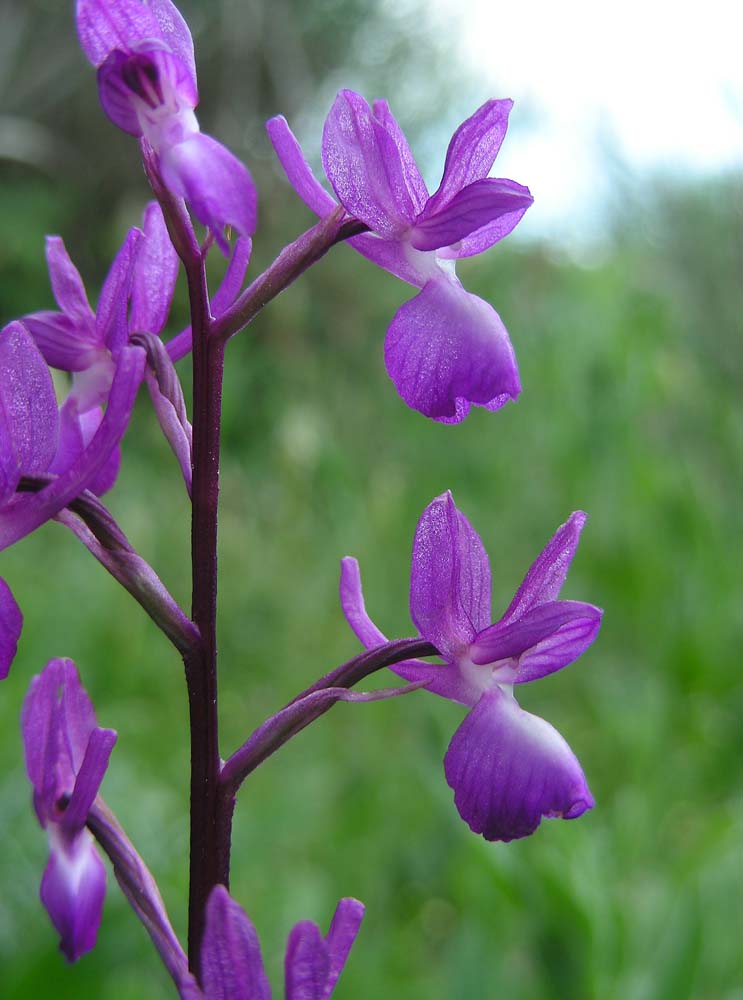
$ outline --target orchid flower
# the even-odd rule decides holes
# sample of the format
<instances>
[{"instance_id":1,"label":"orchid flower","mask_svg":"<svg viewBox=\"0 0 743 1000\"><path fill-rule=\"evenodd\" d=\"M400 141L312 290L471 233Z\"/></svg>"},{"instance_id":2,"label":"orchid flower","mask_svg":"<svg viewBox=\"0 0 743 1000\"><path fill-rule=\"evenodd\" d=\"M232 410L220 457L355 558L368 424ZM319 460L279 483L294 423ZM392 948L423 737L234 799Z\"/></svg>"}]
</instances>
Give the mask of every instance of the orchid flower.
<instances>
[{"instance_id":1,"label":"orchid flower","mask_svg":"<svg viewBox=\"0 0 743 1000\"><path fill-rule=\"evenodd\" d=\"M228 256L229 245L223 231L226 224L232 225L241 236L251 236L256 224L256 192L246 167L212 137L202 134L194 112L198 99L193 40L185 20L170 0L76 0L77 29L83 51L96 68L101 106L113 123L129 134L143 138L155 152L162 180L172 194L189 202L197 219L211 230L223 253Z\"/></svg>"},{"instance_id":2,"label":"orchid flower","mask_svg":"<svg viewBox=\"0 0 743 1000\"><path fill-rule=\"evenodd\" d=\"M488 303L464 290L455 273L455 260L482 252L511 232L533 200L527 188L511 180L487 177L506 133L511 100L489 100L458 128L449 145L439 190L430 196L403 133L385 101L376 100L371 108L359 94L345 89L338 94L325 123L322 146L323 166L336 196L349 215L368 225L370 232L350 240L353 247L380 266L422 290L398 310L389 327L384 349L387 370L404 402L429 417L446 423L463 421L473 403L495 411L521 392L514 351L500 317ZM286 174L298 194L317 215L324 216L337 207L333 197L318 183L284 117L278 116L267 123L269 134Z\"/></svg>"},{"instance_id":3,"label":"orchid flower","mask_svg":"<svg viewBox=\"0 0 743 1000\"><path fill-rule=\"evenodd\" d=\"M72 388L60 411L59 449L47 471L58 474L64 471L89 443L104 417L101 405L106 401L116 367L117 358L132 332L147 331L156 335L163 330L168 317L178 270L178 260L169 238L160 206L150 201L144 213L142 230L132 227L115 258L103 286L96 313L90 306L81 276L71 260L61 237L47 236L46 253L51 286L60 311L41 311L24 316L22 321L30 331L49 366L72 373ZM117 447L106 467L88 487L100 496L114 486L120 463L120 451Z\"/></svg>"},{"instance_id":4,"label":"orchid flower","mask_svg":"<svg viewBox=\"0 0 743 1000\"><path fill-rule=\"evenodd\" d=\"M71 660L54 659L32 681L23 706L22 723L27 772L34 789L34 806L40 825L48 832L50 855L41 883L41 900L61 938L60 947L68 960L73 962L94 946L100 922L105 891L106 872L92 836L86 828L87 816L100 787L116 737L114 730L99 729L91 701L80 682L76 667Z\"/></svg>"},{"instance_id":5,"label":"orchid flower","mask_svg":"<svg viewBox=\"0 0 743 1000\"><path fill-rule=\"evenodd\" d=\"M271 991L263 965L258 937L252 922L223 886L218 885L212 891L207 904L206 925L201 951L203 997L207 1000L271 1000ZM290 932L285 957L285 1000L327 1000L332 994L358 932L365 908L357 899L345 898L338 903L328 934L323 936L318 926L310 921L299 922Z\"/></svg>"},{"instance_id":6,"label":"orchid flower","mask_svg":"<svg viewBox=\"0 0 743 1000\"><path fill-rule=\"evenodd\" d=\"M502 618L490 625L490 566L482 542L448 492L434 500L422 513L413 544L410 596L411 616L421 635L436 646L445 662L439 666L410 660L390 668L410 682L426 681L427 690L472 708L450 742L444 763L447 781L454 791L457 810L473 831L490 840L510 841L533 833L544 817L576 818L595 805L580 764L562 736L544 720L521 709L514 698L514 687L554 673L576 660L595 639L603 611L587 603L557 599L587 516L577 511L558 530L531 567ZM367 649L388 641L366 613L357 560L347 557L342 562L340 593L343 612L356 635Z\"/></svg>"}]
</instances>

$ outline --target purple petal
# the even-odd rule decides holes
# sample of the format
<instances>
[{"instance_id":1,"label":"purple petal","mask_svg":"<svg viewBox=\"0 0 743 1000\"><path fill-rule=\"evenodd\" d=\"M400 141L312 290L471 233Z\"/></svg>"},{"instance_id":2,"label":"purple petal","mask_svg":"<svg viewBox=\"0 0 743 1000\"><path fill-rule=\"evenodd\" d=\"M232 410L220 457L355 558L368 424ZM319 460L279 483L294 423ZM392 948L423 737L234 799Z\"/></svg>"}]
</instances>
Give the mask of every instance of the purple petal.
<instances>
[{"instance_id":1,"label":"purple petal","mask_svg":"<svg viewBox=\"0 0 743 1000\"><path fill-rule=\"evenodd\" d=\"M145 355L141 349L127 347L121 351L103 420L91 443L67 471L38 493L20 496L10 510L0 510L0 550L14 543L53 517L83 491L103 469L126 430L143 372Z\"/></svg>"},{"instance_id":2,"label":"purple petal","mask_svg":"<svg viewBox=\"0 0 743 1000\"><path fill-rule=\"evenodd\" d=\"M330 959L330 967L324 999L330 996L346 963L348 956L358 934L365 910L364 904L354 898L345 898L340 900L333 917L326 940Z\"/></svg>"},{"instance_id":3,"label":"purple petal","mask_svg":"<svg viewBox=\"0 0 743 1000\"><path fill-rule=\"evenodd\" d=\"M92 835L84 829L69 841L54 825L50 829L50 858L43 875L40 894L41 900L61 938L60 948L69 962L74 962L95 946L105 895L106 871L95 847Z\"/></svg>"},{"instance_id":4,"label":"purple petal","mask_svg":"<svg viewBox=\"0 0 743 1000\"><path fill-rule=\"evenodd\" d=\"M213 317L219 317L231 305L242 288L252 251L252 241L248 238L240 236L236 241L232 255L222 280L210 303L210 307Z\"/></svg>"},{"instance_id":5,"label":"purple petal","mask_svg":"<svg viewBox=\"0 0 743 1000\"><path fill-rule=\"evenodd\" d=\"M225 225L232 225L241 236L249 237L255 229L257 208L255 188L247 168L223 146L209 136L198 133L185 141L163 149L160 156L160 165L164 182L171 192L189 203L198 220L212 231L223 254L229 256L229 245L223 231Z\"/></svg>"},{"instance_id":6,"label":"purple petal","mask_svg":"<svg viewBox=\"0 0 743 1000\"><path fill-rule=\"evenodd\" d=\"M96 728L91 733L82 763L76 777L74 789L62 817L61 826L68 836L75 834L85 826L88 814L97 794L108 766L109 759L117 738L117 733L113 730Z\"/></svg>"},{"instance_id":7,"label":"purple petal","mask_svg":"<svg viewBox=\"0 0 743 1000\"><path fill-rule=\"evenodd\" d=\"M505 328L495 310L481 299L466 292L458 282L443 275L440 279L429 281L418 295L400 308L390 324L385 343L385 360L388 372L402 398L409 406L434 419L458 422L466 415L469 402L495 409L516 398L520 391L520 384L513 350Z\"/></svg>"},{"instance_id":8,"label":"purple petal","mask_svg":"<svg viewBox=\"0 0 743 1000\"><path fill-rule=\"evenodd\" d=\"M497 688L483 696L453 736L444 763L447 782L454 791L456 808L471 829L488 840L510 841L533 833L544 817L576 818L595 805L577 758L560 734L545 721L520 709L512 695Z\"/></svg>"},{"instance_id":9,"label":"purple petal","mask_svg":"<svg viewBox=\"0 0 743 1000\"><path fill-rule=\"evenodd\" d=\"M143 40L154 40L163 37L157 16L149 5L139 0L77 0L76 7L77 32L82 49L93 65L99 66L113 49L130 50Z\"/></svg>"},{"instance_id":10,"label":"purple petal","mask_svg":"<svg viewBox=\"0 0 743 1000\"><path fill-rule=\"evenodd\" d=\"M217 885L212 891L207 904L206 915L206 926L201 948L202 983L205 995L211 1000L270 1000L271 992L264 970L258 937L254 927L247 915L237 903L232 900L224 886Z\"/></svg>"},{"instance_id":11,"label":"purple petal","mask_svg":"<svg viewBox=\"0 0 743 1000\"><path fill-rule=\"evenodd\" d=\"M422 252L451 246L474 234L479 234L485 229L490 240L488 247L513 229L533 200L528 189L512 181L486 178L469 185L459 192L438 211L432 214L427 208L419 218L411 234L411 244ZM477 245L484 244L484 239L480 237Z\"/></svg>"},{"instance_id":12,"label":"purple petal","mask_svg":"<svg viewBox=\"0 0 743 1000\"><path fill-rule=\"evenodd\" d=\"M86 330L92 329L94 318L80 274L68 255L65 245L61 237L49 235L46 239L46 259L53 293L60 310L79 328Z\"/></svg>"},{"instance_id":13,"label":"purple petal","mask_svg":"<svg viewBox=\"0 0 743 1000\"><path fill-rule=\"evenodd\" d=\"M49 662L41 673L33 678L24 702L22 713L22 728L28 777L38 791L46 785L45 770L50 766L57 770L64 784L69 783L69 787L61 789L69 794L73 789L74 777L81 768L91 735L97 727L95 712L89 697L82 686L74 663L67 659L54 659ZM63 753L65 760L49 759L49 745ZM51 738L49 731L53 725L62 739Z\"/></svg>"},{"instance_id":14,"label":"purple petal","mask_svg":"<svg viewBox=\"0 0 743 1000\"><path fill-rule=\"evenodd\" d=\"M557 599L576 551L583 527L588 517L583 511L576 511L570 517L557 531L529 569L501 621L505 625L523 617L527 612L539 605Z\"/></svg>"},{"instance_id":15,"label":"purple petal","mask_svg":"<svg viewBox=\"0 0 743 1000\"><path fill-rule=\"evenodd\" d=\"M479 634L470 648L469 655L473 663L483 665L516 658L514 683L528 682L558 671L578 658L594 641L601 623L602 611L592 605L570 601L555 601L542 604L510 624L497 623Z\"/></svg>"},{"instance_id":16,"label":"purple petal","mask_svg":"<svg viewBox=\"0 0 743 1000\"><path fill-rule=\"evenodd\" d=\"M169 313L178 272L179 262L176 252L171 243L160 206L157 202L149 202L145 210L143 226L144 236L137 255L133 274L129 328L133 332L145 331L159 334L165 326Z\"/></svg>"},{"instance_id":17,"label":"purple petal","mask_svg":"<svg viewBox=\"0 0 743 1000\"><path fill-rule=\"evenodd\" d=\"M488 557L479 537L463 514L457 508L449 491L433 500L423 512L417 526L413 546L411 570L410 603L411 617L422 635L437 647L444 658L454 659L490 619L490 571Z\"/></svg>"},{"instance_id":18,"label":"purple petal","mask_svg":"<svg viewBox=\"0 0 743 1000\"><path fill-rule=\"evenodd\" d=\"M326 986L330 972L330 961L327 945L317 925L309 921L304 921L294 926L289 936L285 957L285 1000L322 1000L329 995L326 991Z\"/></svg>"},{"instance_id":19,"label":"purple petal","mask_svg":"<svg viewBox=\"0 0 743 1000\"><path fill-rule=\"evenodd\" d=\"M431 259L434 255L424 254L415 250L407 243L385 239L372 233L364 233L347 241L357 252L402 280L420 289L431 279L432 275L438 273L438 265Z\"/></svg>"},{"instance_id":20,"label":"purple petal","mask_svg":"<svg viewBox=\"0 0 743 1000\"><path fill-rule=\"evenodd\" d=\"M22 613L6 582L0 577L0 680L5 679L16 654L23 623Z\"/></svg>"},{"instance_id":21,"label":"purple petal","mask_svg":"<svg viewBox=\"0 0 743 1000\"><path fill-rule=\"evenodd\" d=\"M486 177L492 167L506 133L509 114L513 104L510 99L489 101L484 104L456 130L449 144L441 184L427 206L427 211L434 213L439 211L457 194L468 185Z\"/></svg>"},{"instance_id":22,"label":"purple petal","mask_svg":"<svg viewBox=\"0 0 743 1000\"><path fill-rule=\"evenodd\" d=\"M341 561L340 590L340 601L343 612L349 624L359 640L368 649L388 642L387 638L372 621L366 611L362 588L358 561L352 557L344 557Z\"/></svg>"},{"instance_id":23,"label":"purple petal","mask_svg":"<svg viewBox=\"0 0 743 1000\"><path fill-rule=\"evenodd\" d=\"M14 321L0 331L0 505L12 496L22 475L38 475L45 472L56 450L58 430L58 412L51 376L46 364L27 329L20 322Z\"/></svg>"},{"instance_id":24,"label":"purple petal","mask_svg":"<svg viewBox=\"0 0 743 1000\"><path fill-rule=\"evenodd\" d=\"M349 90L343 90L338 95L325 122L322 147L324 169L340 202L349 213L369 226L373 231L386 238L399 239L420 211L409 187L406 168L394 139L374 116L369 106L361 96Z\"/></svg>"},{"instance_id":25,"label":"purple petal","mask_svg":"<svg viewBox=\"0 0 743 1000\"><path fill-rule=\"evenodd\" d=\"M87 369L101 351L97 340L94 317L86 327L79 326L62 312L40 311L23 317L22 321L30 333L48 365L61 370L71 372L79 372Z\"/></svg>"},{"instance_id":26,"label":"purple petal","mask_svg":"<svg viewBox=\"0 0 743 1000\"><path fill-rule=\"evenodd\" d=\"M99 343L106 346L114 357L128 341L128 305L132 284L134 268L144 235L138 228L134 227L129 231L110 268L101 291L96 316L96 330Z\"/></svg>"},{"instance_id":27,"label":"purple petal","mask_svg":"<svg viewBox=\"0 0 743 1000\"><path fill-rule=\"evenodd\" d=\"M149 0L149 6L158 23L160 31L160 37L165 43L184 63L188 67L192 77L194 90L196 89L196 73L193 38L186 22L171 0Z\"/></svg>"},{"instance_id":28,"label":"purple petal","mask_svg":"<svg viewBox=\"0 0 743 1000\"><path fill-rule=\"evenodd\" d=\"M337 203L316 178L304 155L300 145L283 116L277 116L267 121L266 126L270 140L288 179L295 191L308 207L320 217L324 217L336 209Z\"/></svg>"},{"instance_id":29,"label":"purple petal","mask_svg":"<svg viewBox=\"0 0 743 1000\"><path fill-rule=\"evenodd\" d=\"M427 188L402 130L393 115L386 100L378 99L373 102L373 110L374 116L380 123L393 140L397 149L402 167L402 178L408 193L410 202L418 212L422 211L429 197Z\"/></svg>"}]
</instances>

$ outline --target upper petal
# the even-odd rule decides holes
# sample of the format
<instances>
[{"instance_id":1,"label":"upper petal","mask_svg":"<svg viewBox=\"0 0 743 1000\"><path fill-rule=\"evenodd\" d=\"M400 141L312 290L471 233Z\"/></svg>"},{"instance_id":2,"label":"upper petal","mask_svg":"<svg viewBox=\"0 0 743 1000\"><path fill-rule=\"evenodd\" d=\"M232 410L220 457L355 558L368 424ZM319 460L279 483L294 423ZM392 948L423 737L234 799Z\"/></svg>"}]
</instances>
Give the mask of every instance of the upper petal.
<instances>
[{"instance_id":1,"label":"upper petal","mask_svg":"<svg viewBox=\"0 0 743 1000\"><path fill-rule=\"evenodd\" d=\"M344 898L339 901L326 938L330 963L324 999L330 996L345 965L351 948L358 934L365 910L364 904L353 898Z\"/></svg>"},{"instance_id":2,"label":"upper petal","mask_svg":"<svg viewBox=\"0 0 743 1000\"><path fill-rule=\"evenodd\" d=\"M485 178L469 185L459 192L437 212L433 213L427 208L417 220L410 236L413 247L423 251L434 250L456 244L468 237L473 237L468 246L473 247L475 234L479 248L483 250L505 236L513 229L533 200L528 189L510 180ZM465 255L457 248L456 256Z\"/></svg>"},{"instance_id":3,"label":"upper petal","mask_svg":"<svg viewBox=\"0 0 743 1000\"><path fill-rule=\"evenodd\" d=\"M96 315L96 328L99 345L107 347L114 357L128 341L128 309L135 263L139 252L144 234L136 227L132 227L112 263L101 290Z\"/></svg>"},{"instance_id":4,"label":"upper petal","mask_svg":"<svg viewBox=\"0 0 743 1000\"><path fill-rule=\"evenodd\" d=\"M544 720L522 710L511 695L497 687L484 695L453 736L444 761L447 782L454 791L456 808L471 829L488 840L510 841L533 833L544 817L576 818L595 805L579 763L567 743L557 731Z\"/></svg>"},{"instance_id":5,"label":"upper petal","mask_svg":"<svg viewBox=\"0 0 743 1000\"><path fill-rule=\"evenodd\" d=\"M412 619L424 637L434 644L445 658L454 659L490 619L490 570L487 554L479 537L463 514L457 508L449 491L433 500L425 509L418 523L414 539L411 568L410 606Z\"/></svg>"},{"instance_id":6,"label":"upper petal","mask_svg":"<svg viewBox=\"0 0 743 1000\"><path fill-rule=\"evenodd\" d=\"M322 218L337 208L337 203L316 178L304 155L300 145L283 116L276 116L265 123L272 144L288 180L299 196L311 210Z\"/></svg>"},{"instance_id":7,"label":"upper petal","mask_svg":"<svg viewBox=\"0 0 743 1000\"><path fill-rule=\"evenodd\" d=\"M338 199L349 213L366 224L375 232L388 239L398 239L418 213L417 200L411 192L416 186L408 182L408 171L394 138L378 120L365 100L353 91L343 90L338 94L325 122L322 148L324 168Z\"/></svg>"},{"instance_id":8,"label":"upper petal","mask_svg":"<svg viewBox=\"0 0 743 1000\"><path fill-rule=\"evenodd\" d=\"M429 281L418 295L400 308L390 324L385 343L385 360L388 372L404 402L433 419L458 422L466 416L471 402L495 409L516 398L521 389L513 350L505 328L495 310L483 300L466 292L458 282L442 273L441 278Z\"/></svg>"},{"instance_id":9,"label":"upper petal","mask_svg":"<svg viewBox=\"0 0 743 1000\"><path fill-rule=\"evenodd\" d=\"M79 372L85 370L98 357L100 350L93 317L84 326L80 326L63 313L54 311L40 311L23 317L22 321L30 333L46 362L51 367L70 372Z\"/></svg>"},{"instance_id":10,"label":"upper petal","mask_svg":"<svg viewBox=\"0 0 743 1000\"><path fill-rule=\"evenodd\" d=\"M330 961L327 945L317 925L309 921L304 921L294 926L289 936L285 957L285 1000L323 1000L327 996L326 987L330 970Z\"/></svg>"},{"instance_id":11,"label":"upper petal","mask_svg":"<svg viewBox=\"0 0 743 1000\"><path fill-rule=\"evenodd\" d=\"M16 653L18 641L22 630L23 619L21 611L6 582L0 577L0 679L6 678Z\"/></svg>"},{"instance_id":12,"label":"upper petal","mask_svg":"<svg viewBox=\"0 0 743 1000\"><path fill-rule=\"evenodd\" d=\"M516 659L513 683L522 683L534 680L559 670L573 662L593 643L601 624L602 610L591 605L572 601L554 601L538 605L523 617L509 624L497 623L479 634L470 648L469 654L473 664L484 665L503 660Z\"/></svg>"},{"instance_id":13,"label":"upper petal","mask_svg":"<svg viewBox=\"0 0 743 1000\"><path fill-rule=\"evenodd\" d=\"M83 759L76 777L73 791L62 817L61 826L70 836L84 827L91 807L96 797L106 771L111 753L117 738L115 730L95 728L90 735Z\"/></svg>"},{"instance_id":14,"label":"upper petal","mask_svg":"<svg viewBox=\"0 0 743 1000\"><path fill-rule=\"evenodd\" d=\"M239 905L232 899L224 886L217 885L210 894L206 910L206 924L201 950L202 983L207 1000L270 1000L271 992L263 965L259 940L253 924Z\"/></svg>"},{"instance_id":15,"label":"upper petal","mask_svg":"<svg viewBox=\"0 0 743 1000\"><path fill-rule=\"evenodd\" d=\"M50 843L50 858L43 875L41 886L41 899L60 937L60 948L69 962L74 962L95 946L105 895L106 873L91 834L85 828L70 840L52 824L49 829Z\"/></svg>"},{"instance_id":16,"label":"upper petal","mask_svg":"<svg viewBox=\"0 0 743 1000\"><path fill-rule=\"evenodd\" d=\"M430 212L437 212L465 187L473 182L486 177L492 167L506 133L510 111L513 103L510 99L489 101L484 104L456 130L448 147L443 175L439 188L431 198L427 208Z\"/></svg>"},{"instance_id":17,"label":"upper petal","mask_svg":"<svg viewBox=\"0 0 743 1000\"><path fill-rule=\"evenodd\" d=\"M143 40L164 39L159 20L151 6L139 0L76 0L76 16L78 36L83 50L93 65L99 66L113 49L130 50Z\"/></svg>"},{"instance_id":18,"label":"upper petal","mask_svg":"<svg viewBox=\"0 0 743 1000\"><path fill-rule=\"evenodd\" d=\"M134 332L144 331L159 334L167 322L178 272L179 261L168 234L161 208L157 202L149 202L145 210L143 225L144 237L141 241L133 272L129 329Z\"/></svg>"},{"instance_id":19,"label":"upper petal","mask_svg":"<svg viewBox=\"0 0 743 1000\"><path fill-rule=\"evenodd\" d=\"M558 596L577 548L581 532L588 516L582 511L577 511L559 528L529 569L501 621L505 625L522 617L533 608L540 604L555 600Z\"/></svg>"},{"instance_id":20,"label":"upper petal","mask_svg":"<svg viewBox=\"0 0 743 1000\"><path fill-rule=\"evenodd\" d=\"M374 116L380 123L393 140L397 149L402 167L402 179L406 187L411 205L419 212L423 210L429 196L427 188L403 132L391 111L388 102L383 99L373 101L373 110Z\"/></svg>"},{"instance_id":21,"label":"upper petal","mask_svg":"<svg viewBox=\"0 0 743 1000\"><path fill-rule=\"evenodd\" d=\"M79 329L88 329L93 323L94 315L88 301L82 278L69 256L62 238L57 236L46 236L46 257L50 280L55 299L60 309Z\"/></svg>"},{"instance_id":22,"label":"upper petal","mask_svg":"<svg viewBox=\"0 0 743 1000\"><path fill-rule=\"evenodd\" d=\"M193 79L194 89L196 85L196 74L193 38L186 22L174 4L169 0L149 0L149 6L158 24L160 32L160 37L166 44L188 67Z\"/></svg>"},{"instance_id":23,"label":"upper petal","mask_svg":"<svg viewBox=\"0 0 743 1000\"><path fill-rule=\"evenodd\" d=\"M225 256L229 256L229 244L223 232L225 225L232 225L241 236L249 237L256 227L257 195L247 168L230 152L216 140L199 132L185 141L163 149L160 158L160 165L164 182L171 192L189 203L197 219L211 230Z\"/></svg>"}]
</instances>

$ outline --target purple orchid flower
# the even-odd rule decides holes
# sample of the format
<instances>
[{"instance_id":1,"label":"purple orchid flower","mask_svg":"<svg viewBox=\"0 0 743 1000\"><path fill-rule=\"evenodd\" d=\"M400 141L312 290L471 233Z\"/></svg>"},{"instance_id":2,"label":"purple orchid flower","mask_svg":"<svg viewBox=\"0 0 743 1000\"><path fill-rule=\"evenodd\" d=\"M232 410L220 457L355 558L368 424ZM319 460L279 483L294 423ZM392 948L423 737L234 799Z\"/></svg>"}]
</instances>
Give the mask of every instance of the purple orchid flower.
<instances>
[{"instance_id":1,"label":"purple orchid flower","mask_svg":"<svg viewBox=\"0 0 743 1000\"><path fill-rule=\"evenodd\" d=\"M545 721L521 709L513 696L513 686L539 679L572 663L595 640L603 611L587 603L557 599L577 546L586 515L577 511L561 526L530 568L503 617L490 625L491 582L488 558L480 539L447 492L433 501L421 515L413 545L410 597L411 616L421 635L437 647L445 662L444 666L409 660L390 668L410 682L426 681L427 690L472 708L452 739L444 761L446 778L455 793L456 808L472 830L490 840L508 841L532 834L544 816L573 819L595 804L578 761L561 735ZM342 562L340 593L343 612L358 638L368 648L388 641L366 613L357 560L347 557Z\"/></svg>"},{"instance_id":2,"label":"purple orchid flower","mask_svg":"<svg viewBox=\"0 0 743 1000\"><path fill-rule=\"evenodd\" d=\"M102 289L97 311L91 309L80 273L71 261L61 236L47 236L46 255L52 289L60 311L41 311L24 316L22 321L30 331L48 364L55 368L72 373L72 388L60 412L59 448L47 471L58 474L66 470L92 439L103 418L102 404L108 397L120 351L128 343L130 332L143 331L159 334L167 321L178 271L178 258L170 242L160 206L151 201L145 209L142 230L132 227L114 260ZM121 456L117 447L106 467L87 487L100 496L112 488L117 477Z\"/></svg>"},{"instance_id":3,"label":"purple orchid flower","mask_svg":"<svg viewBox=\"0 0 743 1000\"><path fill-rule=\"evenodd\" d=\"M207 1000L271 1000L271 991L263 965L258 937L252 922L223 886L218 885L212 891L207 904L206 927L201 952L203 998ZM358 932L364 913L364 905L353 898L344 898L338 904L327 936L323 936L318 926L310 921L299 922L290 932L285 957L285 1000L327 1000L332 994Z\"/></svg>"},{"instance_id":4,"label":"purple orchid flower","mask_svg":"<svg viewBox=\"0 0 743 1000\"><path fill-rule=\"evenodd\" d=\"M463 421L473 403L495 411L521 392L514 351L501 319L489 304L465 291L455 274L455 260L484 251L512 231L533 200L527 188L511 180L487 177L506 133L511 100L489 100L457 129L448 148L442 180L436 193L430 196L404 136L386 101L375 101L372 109L359 94L345 89L338 94L325 123L322 148L324 169L337 197L349 215L368 225L370 232L350 240L353 247L380 266L422 290L398 310L388 330L385 346L386 369L406 404L439 422ZM286 174L298 194L317 215L324 216L337 207L333 197L317 182L283 116L268 121L269 134Z\"/></svg>"},{"instance_id":5,"label":"purple orchid flower","mask_svg":"<svg viewBox=\"0 0 743 1000\"><path fill-rule=\"evenodd\" d=\"M76 16L79 39L87 58L96 67L101 107L114 124L133 136L143 137L156 154L163 183L177 197L187 200L198 220L212 231L225 256L229 252L223 229L229 223L243 236L251 236L256 224L256 193L248 170L224 146L201 132L194 111L198 101L193 41L188 26L171 0L76 0Z\"/></svg>"},{"instance_id":6,"label":"purple orchid flower","mask_svg":"<svg viewBox=\"0 0 743 1000\"><path fill-rule=\"evenodd\" d=\"M41 900L61 938L60 949L72 963L95 945L105 893L106 872L92 836L86 828L86 818L100 787L116 737L114 730L99 729L91 701L80 682L76 667L71 660L56 659L49 662L43 671L32 680L23 708L22 723L27 772L34 789L34 807L41 826L48 831L50 855L41 883Z\"/></svg>"}]
</instances>

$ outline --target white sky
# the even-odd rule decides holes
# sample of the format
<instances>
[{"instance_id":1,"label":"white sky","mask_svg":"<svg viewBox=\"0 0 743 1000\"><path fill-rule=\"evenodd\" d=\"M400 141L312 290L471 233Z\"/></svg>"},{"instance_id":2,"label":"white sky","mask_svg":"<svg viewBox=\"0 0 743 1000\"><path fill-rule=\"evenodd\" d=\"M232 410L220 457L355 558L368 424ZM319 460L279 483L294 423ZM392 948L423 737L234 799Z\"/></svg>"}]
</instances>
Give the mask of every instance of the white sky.
<instances>
[{"instance_id":1,"label":"white sky","mask_svg":"<svg viewBox=\"0 0 743 1000\"><path fill-rule=\"evenodd\" d=\"M698 173L743 165L743 0L615 0L611 4L602 0L430 0L432 13L441 17L458 37L461 57L482 77L483 93L515 98L512 124L528 125L508 137L498 160L496 173L529 184L537 202L520 227L523 235L547 232L570 239L590 234L592 209L607 195L606 149L619 156L629 166Z\"/></svg>"}]
</instances>

